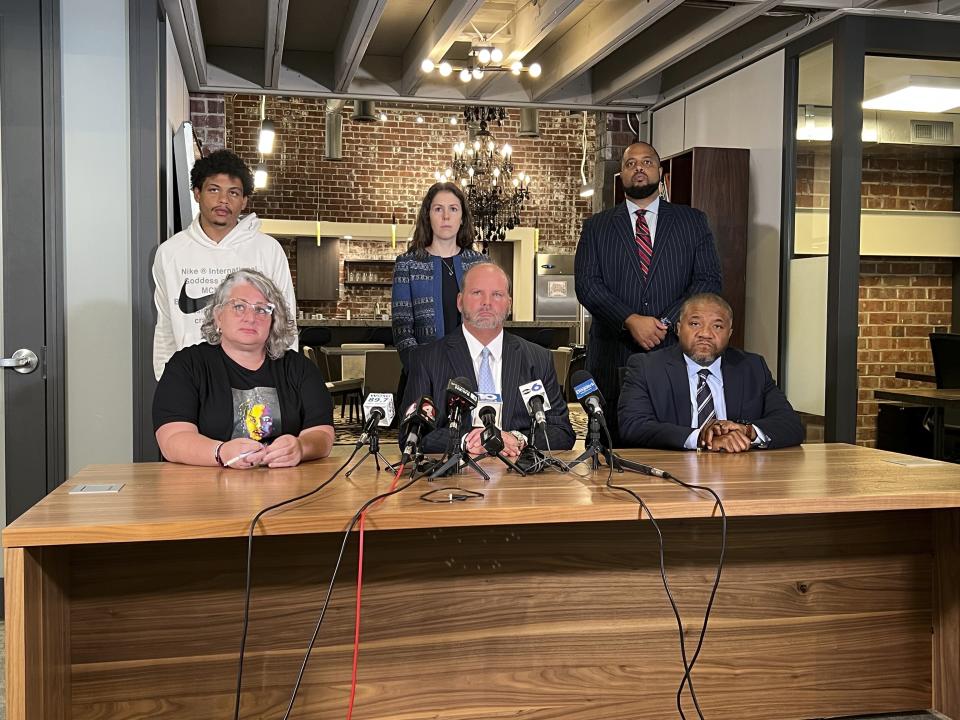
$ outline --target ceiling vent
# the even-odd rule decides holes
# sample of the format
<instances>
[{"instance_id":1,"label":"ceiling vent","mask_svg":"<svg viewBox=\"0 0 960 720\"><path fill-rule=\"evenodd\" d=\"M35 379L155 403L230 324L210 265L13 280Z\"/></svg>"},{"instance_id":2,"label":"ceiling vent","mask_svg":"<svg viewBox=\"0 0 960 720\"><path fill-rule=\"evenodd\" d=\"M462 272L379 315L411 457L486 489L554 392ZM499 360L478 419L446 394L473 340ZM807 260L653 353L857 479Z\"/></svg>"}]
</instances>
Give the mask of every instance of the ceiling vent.
<instances>
[{"instance_id":1,"label":"ceiling vent","mask_svg":"<svg viewBox=\"0 0 960 720\"><path fill-rule=\"evenodd\" d=\"M948 121L941 121L921 120L911 119L910 126L911 142L932 144L939 145L949 145L953 144L953 136L954 126L952 122Z\"/></svg>"},{"instance_id":2,"label":"ceiling vent","mask_svg":"<svg viewBox=\"0 0 960 720\"><path fill-rule=\"evenodd\" d=\"M371 100L355 100L353 112L351 116L351 120L357 122L376 122L374 102Z\"/></svg>"}]
</instances>

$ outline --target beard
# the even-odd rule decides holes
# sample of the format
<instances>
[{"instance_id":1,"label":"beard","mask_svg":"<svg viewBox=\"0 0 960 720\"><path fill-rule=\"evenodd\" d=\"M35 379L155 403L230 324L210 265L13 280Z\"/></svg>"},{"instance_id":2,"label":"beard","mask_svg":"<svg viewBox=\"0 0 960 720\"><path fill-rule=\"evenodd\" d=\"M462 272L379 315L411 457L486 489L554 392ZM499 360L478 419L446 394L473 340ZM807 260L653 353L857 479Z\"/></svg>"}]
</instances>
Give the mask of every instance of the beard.
<instances>
[{"instance_id":1,"label":"beard","mask_svg":"<svg viewBox=\"0 0 960 720\"><path fill-rule=\"evenodd\" d=\"M636 186L624 187L624 192L626 196L634 200L639 200L648 198L657 192L659 187L659 180L656 182L648 182L647 184Z\"/></svg>"},{"instance_id":2,"label":"beard","mask_svg":"<svg viewBox=\"0 0 960 720\"><path fill-rule=\"evenodd\" d=\"M464 309L461 313L463 324L472 326L477 329L486 330L490 330L498 328L502 326L507 316L507 312L500 314L493 312L488 317L480 318Z\"/></svg>"}]
</instances>

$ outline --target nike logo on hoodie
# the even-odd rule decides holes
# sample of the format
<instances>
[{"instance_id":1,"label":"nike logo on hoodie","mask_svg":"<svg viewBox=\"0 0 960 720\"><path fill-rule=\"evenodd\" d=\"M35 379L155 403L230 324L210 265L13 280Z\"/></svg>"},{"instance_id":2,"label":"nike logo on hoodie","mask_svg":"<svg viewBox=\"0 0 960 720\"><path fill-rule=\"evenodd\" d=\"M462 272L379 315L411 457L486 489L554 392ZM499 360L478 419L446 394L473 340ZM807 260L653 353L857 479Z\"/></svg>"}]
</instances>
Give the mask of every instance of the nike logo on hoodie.
<instances>
[{"instance_id":1,"label":"nike logo on hoodie","mask_svg":"<svg viewBox=\"0 0 960 720\"><path fill-rule=\"evenodd\" d=\"M185 280L179 293L178 306L182 313L187 314L193 314L201 310L212 301L214 294L212 293L208 295L197 298L193 298L187 294L187 283Z\"/></svg>"}]
</instances>

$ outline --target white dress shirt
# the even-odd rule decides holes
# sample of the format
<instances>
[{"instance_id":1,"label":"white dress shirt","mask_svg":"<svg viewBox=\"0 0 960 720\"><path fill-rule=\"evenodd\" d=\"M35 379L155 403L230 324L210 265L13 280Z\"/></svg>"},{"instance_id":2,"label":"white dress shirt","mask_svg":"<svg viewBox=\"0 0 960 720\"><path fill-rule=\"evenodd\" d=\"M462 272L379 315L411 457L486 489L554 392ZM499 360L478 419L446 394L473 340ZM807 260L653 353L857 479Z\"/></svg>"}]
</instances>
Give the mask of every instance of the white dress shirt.
<instances>
[{"instance_id":1,"label":"white dress shirt","mask_svg":"<svg viewBox=\"0 0 960 720\"><path fill-rule=\"evenodd\" d=\"M710 374L705 380L712 394L716 419L721 420L729 419L726 412L722 370L721 367L722 357L718 357L714 362L707 366L701 366L684 354L687 371L691 405L691 426L693 430L684 443L685 449L696 449L699 436L697 390L699 382L699 371L705 368L710 370ZM767 437L755 424L753 427L757 436L752 444L759 447L769 441Z\"/></svg>"},{"instance_id":2,"label":"white dress shirt","mask_svg":"<svg viewBox=\"0 0 960 720\"><path fill-rule=\"evenodd\" d=\"M650 231L651 247L653 247L655 240L660 199L658 195L654 200L645 210L645 218ZM636 229L637 213L641 208L629 198L626 198L626 203L634 233Z\"/></svg>"},{"instance_id":3,"label":"white dress shirt","mask_svg":"<svg viewBox=\"0 0 960 720\"><path fill-rule=\"evenodd\" d=\"M479 376L482 357L482 350L487 347L491 351L490 367L497 394L502 395L502 385L501 378L502 372L503 330L485 347L480 341L467 330L466 326L461 325L462 331L466 340L469 352L473 365L475 379L479 388Z\"/></svg>"}]
</instances>

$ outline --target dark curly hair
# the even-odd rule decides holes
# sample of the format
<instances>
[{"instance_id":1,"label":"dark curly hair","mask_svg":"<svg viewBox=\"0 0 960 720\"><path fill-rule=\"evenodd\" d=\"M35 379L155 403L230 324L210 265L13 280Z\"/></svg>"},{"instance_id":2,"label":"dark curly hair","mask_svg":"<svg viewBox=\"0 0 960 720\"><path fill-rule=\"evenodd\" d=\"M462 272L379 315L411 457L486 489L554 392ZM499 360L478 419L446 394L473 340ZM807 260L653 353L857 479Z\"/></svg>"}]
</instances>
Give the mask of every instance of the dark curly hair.
<instances>
[{"instance_id":1,"label":"dark curly hair","mask_svg":"<svg viewBox=\"0 0 960 720\"><path fill-rule=\"evenodd\" d=\"M426 252L425 248L432 244L433 238L433 232L430 217L430 207L435 196L442 191L450 192L456 196L461 204L461 225L457 233L456 243L462 249L470 248L474 245L475 233L471 212L465 196L462 190L457 184L448 182L439 182L431 186L424 197L418 214L413 237L408 249L421 255Z\"/></svg>"},{"instance_id":2,"label":"dark curly hair","mask_svg":"<svg viewBox=\"0 0 960 720\"><path fill-rule=\"evenodd\" d=\"M213 152L206 156L196 161L191 171L191 187L202 190L203 182L206 178L221 174L225 174L241 181L244 197L250 196L254 190L253 176L249 168L239 156L228 150L222 149Z\"/></svg>"}]
</instances>

